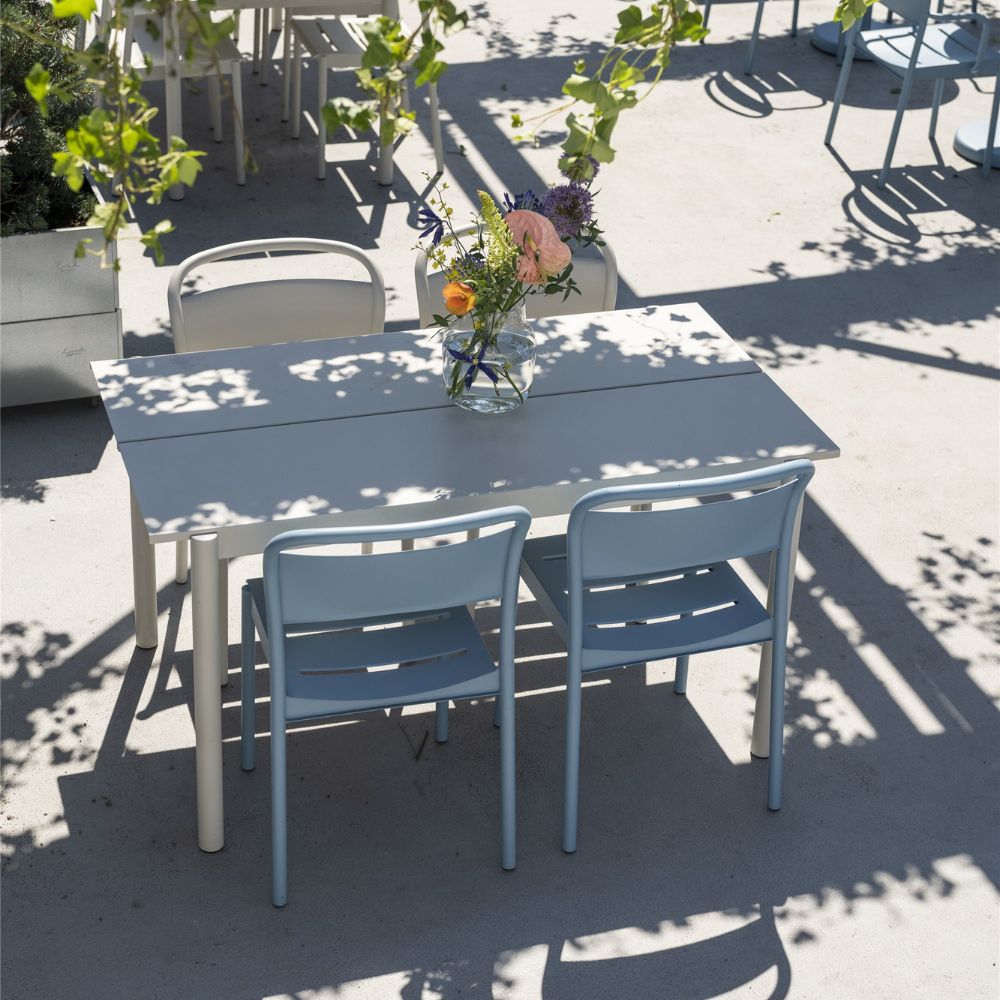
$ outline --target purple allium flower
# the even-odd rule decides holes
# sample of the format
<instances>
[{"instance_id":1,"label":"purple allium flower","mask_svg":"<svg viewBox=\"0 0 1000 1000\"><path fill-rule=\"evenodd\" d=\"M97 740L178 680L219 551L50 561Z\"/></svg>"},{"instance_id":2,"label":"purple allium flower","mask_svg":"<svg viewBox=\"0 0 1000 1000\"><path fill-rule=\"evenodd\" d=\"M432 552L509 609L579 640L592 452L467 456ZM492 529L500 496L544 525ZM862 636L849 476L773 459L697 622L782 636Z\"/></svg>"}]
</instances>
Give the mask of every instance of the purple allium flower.
<instances>
[{"instance_id":1,"label":"purple allium flower","mask_svg":"<svg viewBox=\"0 0 1000 1000\"><path fill-rule=\"evenodd\" d=\"M593 196L587 188L577 183L570 183L552 187L544 197L540 212L552 222L560 238L564 240L579 235L582 228L593 220Z\"/></svg>"}]
</instances>

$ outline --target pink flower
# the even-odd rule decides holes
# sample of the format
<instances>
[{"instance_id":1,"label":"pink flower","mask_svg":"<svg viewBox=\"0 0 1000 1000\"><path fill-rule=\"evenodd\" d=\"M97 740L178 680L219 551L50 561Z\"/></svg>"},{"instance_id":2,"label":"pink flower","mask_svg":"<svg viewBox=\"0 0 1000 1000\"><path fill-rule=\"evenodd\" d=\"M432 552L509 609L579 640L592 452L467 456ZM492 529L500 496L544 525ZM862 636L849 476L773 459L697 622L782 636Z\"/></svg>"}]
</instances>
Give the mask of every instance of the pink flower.
<instances>
[{"instance_id":1,"label":"pink flower","mask_svg":"<svg viewBox=\"0 0 1000 1000\"><path fill-rule=\"evenodd\" d=\"M569 248L559 237L551 221L538 213L520 209L509 212L504 218L516 244L524 251L518 263L517 277L521 282L532 284L542 284L551 276L560 274L570 264L572 254Z\"/></svg>"}]
</instances>

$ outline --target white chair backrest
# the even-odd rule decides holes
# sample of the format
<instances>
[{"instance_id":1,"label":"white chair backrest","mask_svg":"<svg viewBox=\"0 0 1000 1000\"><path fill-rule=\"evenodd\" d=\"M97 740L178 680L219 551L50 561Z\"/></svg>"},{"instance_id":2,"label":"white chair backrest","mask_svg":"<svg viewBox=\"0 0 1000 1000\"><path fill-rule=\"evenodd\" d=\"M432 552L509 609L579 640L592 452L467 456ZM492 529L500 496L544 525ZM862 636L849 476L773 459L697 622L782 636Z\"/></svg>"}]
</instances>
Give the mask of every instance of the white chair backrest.
<instances>
[{"instance_id":1,"label":"white chair backrest","mask_svg":"<svg viewBox=\"0 0 1000 1000\"><path fill-rule=\"evenodd\" d=\"M613 310L616 306L618 278L617 260L609 243L602 247L595 247L600 256L590 257L579 254L574 255L572 276L579 287L580 294L573 293L564 301L561 295L532 294L526 298L526 312L529 319L589 312ZM428 273L428 255L421 249L417 254L414 271L420 327L432 326L434 313L443 313L442 291L448 280L442 272ZM456 231L462 237L475 233L476 227L470 226Z\"/></svg>"},{"instance_id":2,"label":"white chair backrest","mask_svg":"<svg viewBox=\"0 0 1000 1000\"><path fill-rule=\"evenodd\" d=\"M381 271L363 250L348 244L320 239L271 239L230 244L196 254L178 265L168 287L168 306L176 353L361 335L384 331L385 293ZM331 277L292 277L253 281L183 294L183 284L190 273L203 265L254 254L290 253L323 253L356 260L367 270L367 280L349 280ZM280 258L289 261L291 268L301 257Z\"/></svg>"}]
</instances>

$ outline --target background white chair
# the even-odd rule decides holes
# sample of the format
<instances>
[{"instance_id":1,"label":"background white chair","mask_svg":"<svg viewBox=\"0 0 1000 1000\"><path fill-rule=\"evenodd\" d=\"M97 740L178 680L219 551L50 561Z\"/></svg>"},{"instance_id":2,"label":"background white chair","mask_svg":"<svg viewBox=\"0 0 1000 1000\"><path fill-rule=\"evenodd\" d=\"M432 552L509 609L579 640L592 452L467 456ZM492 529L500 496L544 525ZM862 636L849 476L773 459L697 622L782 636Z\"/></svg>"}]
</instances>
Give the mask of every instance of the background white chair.
<instances>
[{"instance_id":1,"label":"background white chair","mask_svg":"<svg viewBox=\"0 0 1000 1000\"><path fill-rule=\"evenodd\" d=\"M533 319L589 312L614 310L617 300L618 272L616 256L608 242L602 247L592 246L597 253L591 257L580 253L574 255L572 276L580 288L580 294L573 293L564 301L561 295L530 294L526 300L526 312L529 319ZM425 251L419 250L415 259L414 272L420 327L429 327L433 322L433 315L443 311L442 291L447 281L446 276L441 272L428 273L429 259ZM474 225L457 230L457 235L461 237L473 234L477 229Z\"/></svg>"},{"instance_id":2,"label":"background white chair","mask_svg":"<svg viewBox=\"0 0 1000 1000\"><path fill-rule=\"evenodd\" d=\"M744 70L745 75L752 75L755 55L764 8L766 0L758 0L754 23L748 46ZM799 0L793 0L792 11L792 19L790 35L793 39L798 36L798 20ZM713 0L705 0L702 24L707 28Z\"/></svg>"},{"instance_id":3,"label":"background white chair","mask_svg":"<svg viewBox=\"0 0 1000 1000\"><path fill-rule=\"evenodd\" d=\"M237 184L244 185L246 181L242 98L242 57L233 38L223 38L210 51L195 38L190 59L184 53L190 39L182 38L175 64L181 79L206 78L211 105L211 121L214 141L222 142L222 104L220 78L228 75L231 85ZM136 69L146 80L166 82L164 41L165 36L163 20L137 6L129 9L126 27L121 40L123 65ZM167 127L169 133L182 137L180 106L173 108L167 95Z\"/></svg>"},{"instance_id":4,"label":"background white chair","mask_svg":"<svg viewBox=\"0 0 1000 1000\"><path fill-rule=\"evenodd\" d=\"M353 336L383 332L385 311L385 288L381 271L368 254L353 245L329 240L289 238L248 241L213 248L191 256L176 267L168 287L168 307L175 349L177 353ZM287 277L252 281L183 294L185 281L192 272L210 264L242 257L286 253L321 254L358 261L367 273L364 280L350 280L339 277ZM177 541L175 580L184 584L188 574L187 541Z\"/></svg>"},{"instance_id":5,"label":"background white chair","mask_svg":"<svg viewBox=\"0 0 1000 1000\"><path fill-rule=\"evenodd\" d=\"M366 42L362 29L365 20L373 16L384 16L399 20L399 0L329 0L324 7L296 8L295 15L286 19L284 62L283 120L292 119L291 136L296 139L300 136L302 53L304 49L315 62L317 70L317 179L324 179L326 172L326 128L321 109L327 104L328 71L360 68ZM431 135L437 174L444 172L443 149L436 84L430 82L427 86L431 124ZM378 181L382 184L391 184L393 172L393 146L379 146ZM409 81L403 81L403 105L409 109ZM289 79L292 88L291 113L289 109ZM321 11L323 16L303 16Z\"/></svg>"}]
</instances>

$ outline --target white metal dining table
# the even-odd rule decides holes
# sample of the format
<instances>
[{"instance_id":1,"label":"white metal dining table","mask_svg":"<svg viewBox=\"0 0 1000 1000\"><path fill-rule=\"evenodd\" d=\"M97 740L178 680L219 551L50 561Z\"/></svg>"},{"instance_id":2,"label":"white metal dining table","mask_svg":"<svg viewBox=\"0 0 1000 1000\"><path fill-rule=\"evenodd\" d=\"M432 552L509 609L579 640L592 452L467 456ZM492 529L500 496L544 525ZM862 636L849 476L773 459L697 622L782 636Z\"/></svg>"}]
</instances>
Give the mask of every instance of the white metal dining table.
<instances>
[{"instance_id":1,"label":"white metal dining table","mask_svg":"<svg viewBox=\"0 0 1000 1000\"><path fill-rule=\"evenodd\" d=\"M198 844L204 851L224 847L221 694L228 661L227 559L260 552L276 533L303 527L400 523L508 504L524 504L535 517L567 514L575 500L601 482L638 483L752 469L795 457L824 459L838 456L837 446L696 303L534 320L539 347L535 381L525 405L503 416L484 416L457 409L444 395L438 339L423 331L102 362L92 365L130 482L137 646L157 645L155 545L190 538L193 635ZM762 650L751 752L767 756L770 648Z\"/></svg>"}]
</instances>

